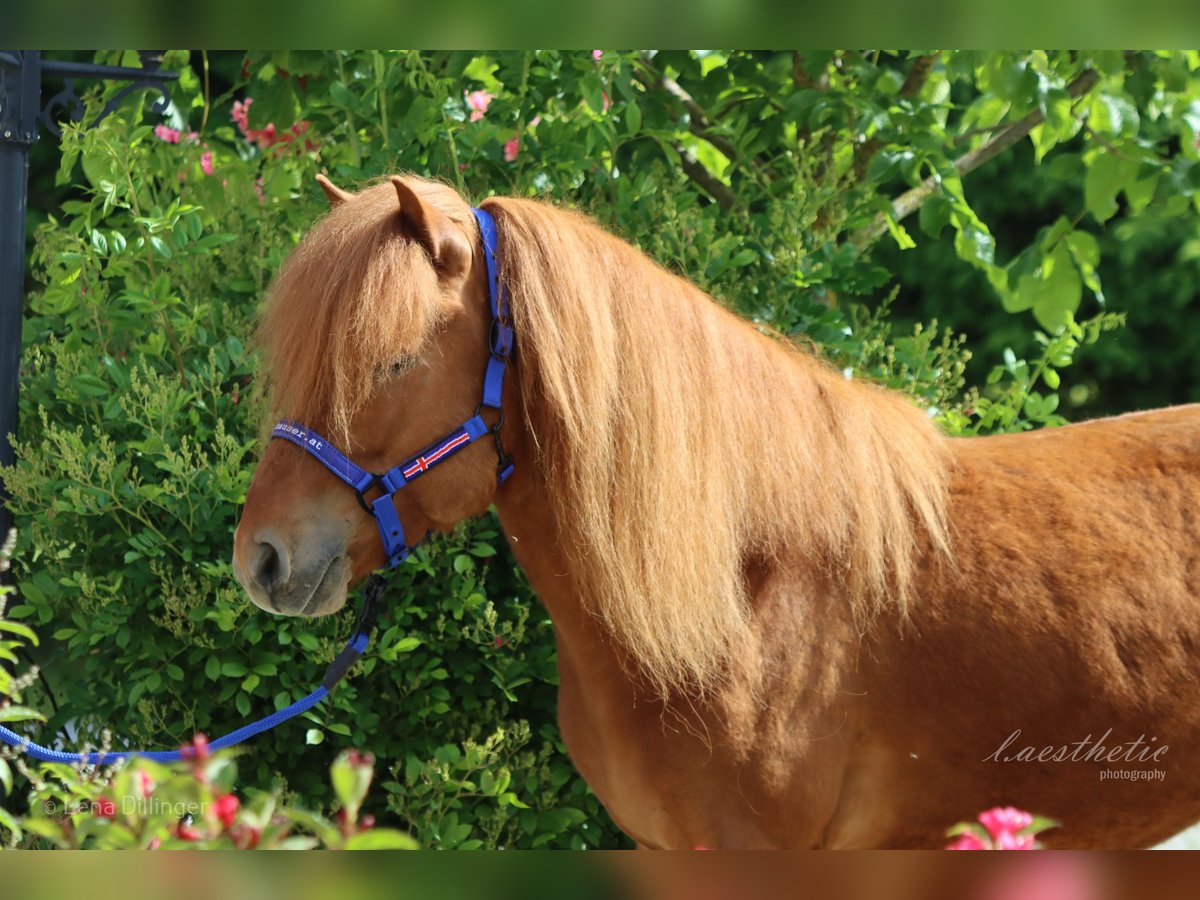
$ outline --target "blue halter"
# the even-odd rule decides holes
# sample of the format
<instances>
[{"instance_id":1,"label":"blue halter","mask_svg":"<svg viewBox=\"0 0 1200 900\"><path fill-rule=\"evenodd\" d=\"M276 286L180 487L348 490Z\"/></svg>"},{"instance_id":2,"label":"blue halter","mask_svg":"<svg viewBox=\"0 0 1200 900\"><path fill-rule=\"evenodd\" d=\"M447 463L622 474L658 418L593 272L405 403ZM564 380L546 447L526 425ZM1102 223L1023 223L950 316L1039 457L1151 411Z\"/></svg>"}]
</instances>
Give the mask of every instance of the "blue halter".
<instances>
[{"instance_id":1,"label":"blue halter","mask_svg":"<svg viewBox=\"0 0 1200 900\"><path fill-rule=\"evenodd\" d=\"M493 434L498 457L497 479L501 484L513 471L513 462L504 449L499 434L505 419L501 403L504 376L513 348L513 329L509 323L508 302L500 288L496 258L497 236L495 221L486 211L475 209L485 252L492 323L482 401L472 417L433 445L387 472L375 475L360 468L321 436L292 422L280 421L273 429L272 436L290 441L305 450L354 490L362 508L375 518L387 557L386 568L393 568L406 558L414 545L408 545L392 499L394 494L420 475L482 437ZM350 640L328 667L319 687L289 706L210 742L209 748L215 750L233 746L306 712L326 697L366 650L375 624L376 607L385 587L380 573L371 575L363 591L363 605ZM165 763L187 758L187 750L127 750L80 752L60 751L39 744L0 724L0 741L15 747L44 762L93 765L112 764L135 755ZM497 423L489 428L481 416L484 407L498 411ZM377 486L384 492L368 504L365 493Z\"/></svg>"},{"instance_id":2,"label":"blue halter","mask_svg":"<svg viewBox=\"0 0 1200 900\"><path fill-rule=\"evenodd\" d=\"M512 460L500 442L500 429L504 424L504 409L500 404L506 368L512 355L512 327L509 323L509 303L500 286L496 256L496 221L481 208L474 211L484 243L484 254L487 264L487 296L492 308L491 352L484 375L484 396L473 416L434 444L381 475L360 468L325 438L294 422L282 421L271 430L271 437L287 440L309 453L351 488L363 509L376 520L390 569L401 564L415 545L407 544L392 496L406 484L490 433L496 441L496 480L502 482L512 474ZM315 690L288 706L211 742L208 748L218 751L269 730L318 705L366 651L376 619L376 608L385 585L378 571L368 579L362 597L362 609L350 640L325 671L325 676ZM47 748L0 724L0 743L9 744L44 762L82 763L94 766L118 762L134 755L161 762L177 762L187 757L186 750L120 750L77 752ZM498 413L496 425L488 427L481 414L485 407ZM365 493L378 486L383 492L368 505Z\"/></svg>"},{"instance_id":3,"label":"blue halter","mask_svg":"<svg viewBox=\"0 0 1200 900\"><path fill-rule=\"evenodd\" d=\"M498 456L497 481L501 484L513 471L513 463L501 444L500 430L504 422L502 395L504 378L513 348L513 330L509 322L507 298L499 285L496 257L497 234L494 218L482 209L474 209L484 246L492 323L489 340L490 352L486 367L481 402L472 417L429 447L384 473L369 472L359 467L322 436L298 424L284 420L276 424L271 437L289 441L309 453L354 491L361 507L375 519L386 555L386 569L400 564L417 544L408 544L393 499L395 493L432 468L488 434L493 436ZM485 408L498 411L497 423L490 428L481 416ZM380 488L381 494L370 502L365 495L374 488Z\"/></svg>"}]
</instances>

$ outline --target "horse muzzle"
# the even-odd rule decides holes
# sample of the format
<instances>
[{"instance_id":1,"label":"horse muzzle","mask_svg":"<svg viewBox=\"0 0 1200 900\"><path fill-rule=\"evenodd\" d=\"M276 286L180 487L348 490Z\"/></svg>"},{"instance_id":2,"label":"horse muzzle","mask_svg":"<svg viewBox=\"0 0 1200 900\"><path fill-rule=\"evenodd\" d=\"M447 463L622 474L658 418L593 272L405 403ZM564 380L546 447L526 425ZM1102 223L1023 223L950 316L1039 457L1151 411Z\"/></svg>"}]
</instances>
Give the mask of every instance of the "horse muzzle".
<instances>
[{"instance_id":1,"label":"horse muzzle","mask_svg":"<svg viewBox=\"0 0 1200 900\"><path fill-rule=\"evenodd\" d=\"M299 553L271 529L263 529L250 537L249 544L233 558L235 575L255 605L269 612L291 616L317 616L329 614L341 609L347 599L350 565L342 547L322 546L314 552Z\"/></svg>"}]
</instances>

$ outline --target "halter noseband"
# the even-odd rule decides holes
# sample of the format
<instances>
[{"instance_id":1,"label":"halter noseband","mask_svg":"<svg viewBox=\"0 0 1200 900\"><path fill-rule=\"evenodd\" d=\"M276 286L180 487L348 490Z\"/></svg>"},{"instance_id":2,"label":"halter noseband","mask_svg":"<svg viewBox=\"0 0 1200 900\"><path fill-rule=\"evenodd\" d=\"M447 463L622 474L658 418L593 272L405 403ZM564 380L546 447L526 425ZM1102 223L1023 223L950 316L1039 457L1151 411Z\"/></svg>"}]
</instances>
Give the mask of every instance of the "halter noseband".
<instances>
[{"instance_id":1,"label":"halter noseband","mask_svg":"<svg viewBox=\"0 0 1200 900\"><path fill-rule=\"evenodd\" d=\"M354 491L361 507L375 519L386 555L386 569L399 565L416 545L408 545L393 499L395 493L436 465L488 434L493 435L498 458L497 482L502 483L513 471L513 463L501 444L500 430L504 422L502 395L505 372L513 350L513 330L509 322L508 301L499 284L496 258L497 232L494 218L484 210L473 209L482 236L487 272L488 292L492 321L489 339L490 353L486 367L481 401L473 416L457 428L424 450L384 473L369 472L359 467L322 436L296 423L282 419L272 430L271 436L289 441L309 453ZM490 428L481 416L485 408L498 411L497 423ZM367 501L365 494L377 486L382 492L374 501Z\"/></svg>"}]
</instances>

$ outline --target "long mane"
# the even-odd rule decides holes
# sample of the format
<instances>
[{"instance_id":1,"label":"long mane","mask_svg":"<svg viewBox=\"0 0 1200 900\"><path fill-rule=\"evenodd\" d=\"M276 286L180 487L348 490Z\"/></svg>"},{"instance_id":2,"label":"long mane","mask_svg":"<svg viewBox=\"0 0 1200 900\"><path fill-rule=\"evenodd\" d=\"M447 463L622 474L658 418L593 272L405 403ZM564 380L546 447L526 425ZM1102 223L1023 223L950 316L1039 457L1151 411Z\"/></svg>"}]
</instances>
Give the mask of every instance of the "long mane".
<instances>
[{"instance_id":1,"label":"long mane","mask_svg":"<svg viewBox=\"0 0 1200 900\"><path fill-rule=\"evenodd\" d=\"M510 293L527 425L583 601L657 689L706 688L717 683L731 657L751 641L753 613L744 578L748 560L807 560L844 592L861 624L890 602L903 610L911 594L920 547L947 548L944 510L949 466L947 443L922 411L902 395L847 379L829 365L734 316L684 279L676 277L584 216L534 201L498 197L482 204L497 218L503 281ZM436 323L423 300L436 290L430 265L395 225L395 191L384 182L333 211L313 228L279 274L261 326L272 415L298 417L353 447L350 419L370 395L381 363L428 338ZM457 221L473 228L467 202L445 185L409 177L411 187Z\"/></svg>"},{"instance_id":2,"label":"long mane","mask_svg":"<svg viewBox=\"0 0 1200 900\"><path fill-rule=\"evenodd\" d=\"M437 278L422 248L401 231L395 189L385 179L359 193L353 201L333 208L310 229L277 274L261 316L257 340L265 349L264 373L269 422L282 417L300 420L351 449L355 446L351 419L373 394L390 361L417 349L438 324L432 303L420 302L437 294ZM469 207L455 191L440 183L413 178L408 183L424 199L464 226L474 227Z\"/></svg>"},{"instance_id":3,"label":"long mane","mask_svg":"<svg viewBox=\"0 0 1200 900\"><path fill-rule=\"evenodd\" d=\"M748 559L807 558L842 585L861 623L890 601L903 609L910 594L922 534L935 550L947 548L944 514L948 466L947 441L907 397L849 379L831 366L732 315L699 290L580 215L534 201L496 198L483 205L497 217L503 278L510 286L528 420L559 521L584 597L658 689L711 686L751 634L751 608L743 576Z\"/></svg>"}]
</instances>

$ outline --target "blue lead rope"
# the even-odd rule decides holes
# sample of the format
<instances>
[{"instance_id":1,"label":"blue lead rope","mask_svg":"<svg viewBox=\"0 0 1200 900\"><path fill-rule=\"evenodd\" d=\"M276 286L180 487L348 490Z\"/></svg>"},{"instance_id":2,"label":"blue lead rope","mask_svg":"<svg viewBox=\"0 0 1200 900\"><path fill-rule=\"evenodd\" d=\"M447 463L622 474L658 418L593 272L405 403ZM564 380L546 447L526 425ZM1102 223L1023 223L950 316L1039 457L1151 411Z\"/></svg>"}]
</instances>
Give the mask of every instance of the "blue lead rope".
<instances>
[{"instance_id":1,"label":"blue lead rope","mask_svg":"<svg viewBox=\"0 0 1200 900\"><path fill-rule=\"evenodd\" d=\"M352 638L329 666L320 686L304 697L284 708L208 743L211 751L229 748L298 716L320 703L366 651L375 622L376 604L384 589L380 575L373 575L364 589L364 600ZM114 764L132 757L138 757L161 763L178 762L186 758L189 748L151 751L143 750L72 752L54 750L38 744L6 727L0 725L0 741L15 747L37 760L50 763L81 764L91 766Z\"/></svg>"},{"instance_id":2,"label":"blue lead rope","mask_svg":"<svg viewBox=\"0 0 1200 900\"><path fill-rule=\"evenodd\" d=\"M353 490L364 511L375 518L385 553L385 568L396 568L415 546L408 544L393 498L396 492L432 468L478 440L492 435L497 456L496 483L503 483L513 471L513 460L503 448L500 433L504 420L502 401L504 378L514 347L514 332L510 322L508 298L500 283L497 227L492 215L481 209L473 209L484 251L492 325L481 400L473 416L434 444L386 472L374 474L359 467L324 437L297 423L282 420L273 428L272 437L289 441L311 455ZM384 587L378 572L370 577L364 592L364 603L353 637L328 668L321 685L305 697L272 714L208 743L215 750L231 747L299 715L316 706L366 651L375 617L375 605ZM186 758L187 750L159 751L136 750L68 753L42 746L0 725L0 740L43 762L94 765L115 763L135 756L169 764ZM486 408L498 413L496 423L489 427L481 415ZM381 494L368 503L364 494L377 488Z\"/></svg>"}]
</instances>

